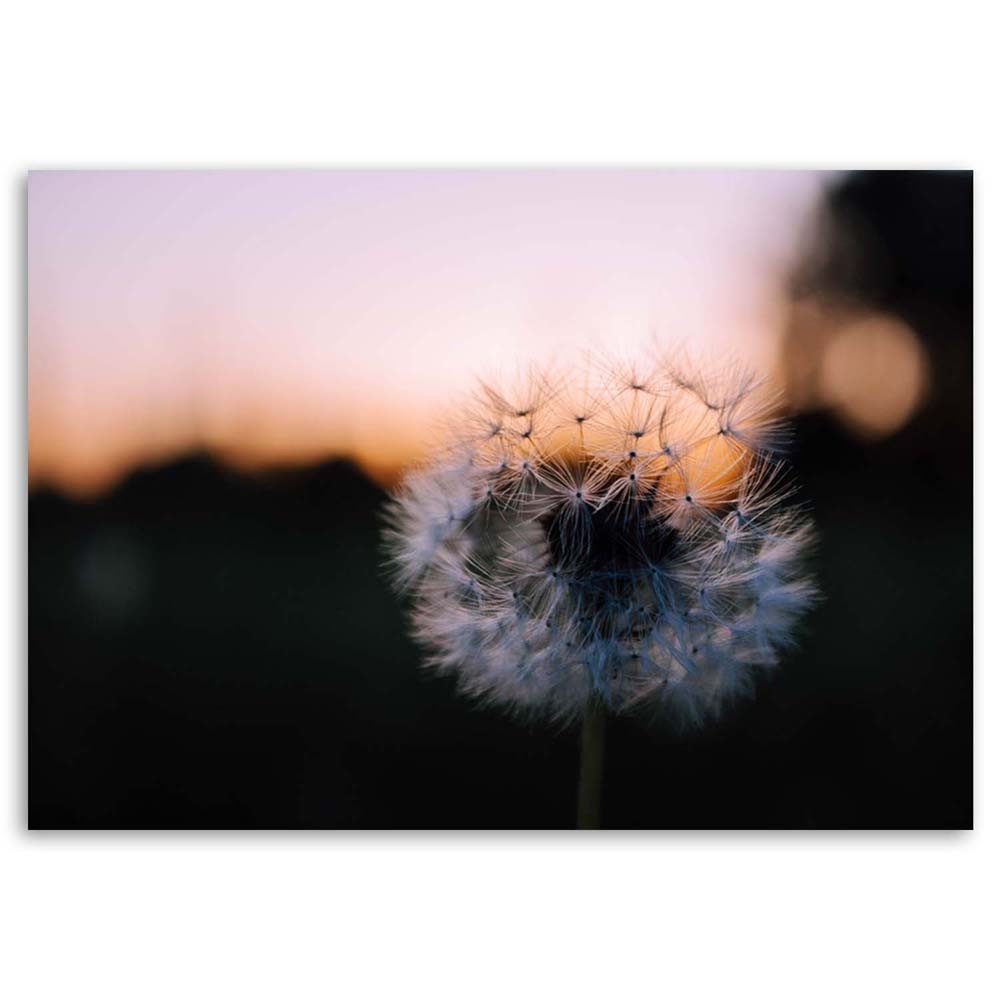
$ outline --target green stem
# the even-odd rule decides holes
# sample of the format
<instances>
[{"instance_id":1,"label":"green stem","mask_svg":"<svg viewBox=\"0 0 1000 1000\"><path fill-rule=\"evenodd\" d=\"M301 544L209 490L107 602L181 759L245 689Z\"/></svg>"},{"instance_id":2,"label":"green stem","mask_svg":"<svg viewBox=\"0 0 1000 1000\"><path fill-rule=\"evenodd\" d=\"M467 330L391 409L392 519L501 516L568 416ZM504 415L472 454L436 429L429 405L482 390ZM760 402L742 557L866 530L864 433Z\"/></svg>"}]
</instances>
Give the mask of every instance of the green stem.
<instances>
[{"instance_id":1,"label":"green stem","mask_svg":"<svg viewBox=\"0 0 1000 1000\"><path fill-rule=\"evenodd\" d=\"M585 707L581 737L581 748L578 795L577 828L582 829L600 829L605 725L605 711L603 701L597 696L592 696Z\"/></svg>"}]
</instances>

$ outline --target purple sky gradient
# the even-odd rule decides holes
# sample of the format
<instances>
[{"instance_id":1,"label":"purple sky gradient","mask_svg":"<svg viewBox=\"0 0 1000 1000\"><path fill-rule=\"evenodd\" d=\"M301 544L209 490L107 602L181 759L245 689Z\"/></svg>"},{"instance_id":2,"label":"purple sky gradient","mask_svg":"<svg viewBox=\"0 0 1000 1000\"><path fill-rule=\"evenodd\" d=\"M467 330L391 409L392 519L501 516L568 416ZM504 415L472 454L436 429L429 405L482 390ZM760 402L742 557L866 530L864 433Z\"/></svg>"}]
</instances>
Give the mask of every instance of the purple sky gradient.
<instances>
[{"instance_id":1,"label":"purple sky gradient","mask_svg":"<svg viewBox=\"0 0 1000 1000\"><path fill-rule=\"evenodd\" d=\"M85 492L105 486L132 465L204 446L237 462L295 461L348 453L375 470L418 457L442 408L481 373L508 370L533 360L568 359L590 348L628 352L681 340L696 353L735 354L766 369L773 359L782 313L781 283L807 216L828 177L815 172L582 170L35 172L29 178L29 450L32 481Z\"/></svg>"}]
</instances>

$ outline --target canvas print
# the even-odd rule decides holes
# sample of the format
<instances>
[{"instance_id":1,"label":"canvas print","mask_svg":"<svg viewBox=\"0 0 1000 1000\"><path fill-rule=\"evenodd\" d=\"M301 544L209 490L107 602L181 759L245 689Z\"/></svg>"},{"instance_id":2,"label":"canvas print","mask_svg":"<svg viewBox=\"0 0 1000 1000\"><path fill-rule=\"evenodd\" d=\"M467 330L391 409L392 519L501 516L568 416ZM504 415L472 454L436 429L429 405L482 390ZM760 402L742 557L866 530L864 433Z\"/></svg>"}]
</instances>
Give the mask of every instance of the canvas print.
<instances>
[{"instance_id":1,"label":"canvas print","mask_svg":"<svg viewBox=\"0 0 1000 1000\"><path fill-rule=\"evenodd\" d=\"M959 171L580 169L426 169L33 171L27 180L28 384L28 823L33 829L528 830L962 829L972 825L972 173Z\"/></svg>"}]
</instances>

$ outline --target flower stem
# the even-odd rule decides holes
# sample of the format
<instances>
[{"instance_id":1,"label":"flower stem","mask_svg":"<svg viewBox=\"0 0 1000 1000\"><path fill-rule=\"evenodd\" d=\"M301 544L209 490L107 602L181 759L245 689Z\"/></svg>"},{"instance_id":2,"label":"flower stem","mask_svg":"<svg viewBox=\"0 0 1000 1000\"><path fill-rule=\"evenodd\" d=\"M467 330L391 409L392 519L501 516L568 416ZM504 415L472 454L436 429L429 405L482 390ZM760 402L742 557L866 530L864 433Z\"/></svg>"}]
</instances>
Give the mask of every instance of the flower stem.
<instances>
[{"instance_id":1,"label":"flower stem","mask_svg":"<svg viewBox=\"0 0 1000 1000\"><path fill-rule=\"evenodd\" d=\"M578 792L577 829L600 829L605 725L605 711L603 701L597 696L592 696L587 703L584 714L581 737L581 749Z\"/></svg>"}]
</instances>

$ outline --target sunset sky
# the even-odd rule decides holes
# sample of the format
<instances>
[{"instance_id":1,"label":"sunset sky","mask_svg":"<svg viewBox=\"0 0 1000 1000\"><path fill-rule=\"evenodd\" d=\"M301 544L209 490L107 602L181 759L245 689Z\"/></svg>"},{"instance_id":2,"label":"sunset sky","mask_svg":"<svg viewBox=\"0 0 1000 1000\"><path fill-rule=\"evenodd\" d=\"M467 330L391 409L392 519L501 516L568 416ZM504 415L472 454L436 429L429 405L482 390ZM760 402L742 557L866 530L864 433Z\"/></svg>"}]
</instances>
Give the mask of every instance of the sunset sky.
<instances>
[{"instance_id":1,"label":"sunset sky","mask_svg":"<svg viewBox=\"0 0 1000 1000\"><path fill-rule=\"evenodd\" d=\"M774 360L783 314L782 281L827 177L815 172L706 172L566 169L560 170L393 170L162 172L33 172L28 188L29 462L31 481L86 495L106 487L137 463L160 461L201 447L240 465L286 463L347 454L380 475L420 457L447 402L481 376L595 349L629 353L663 343L684 343L695 353L736 355L766 370Z\"/></svg>"}]
</instances>

